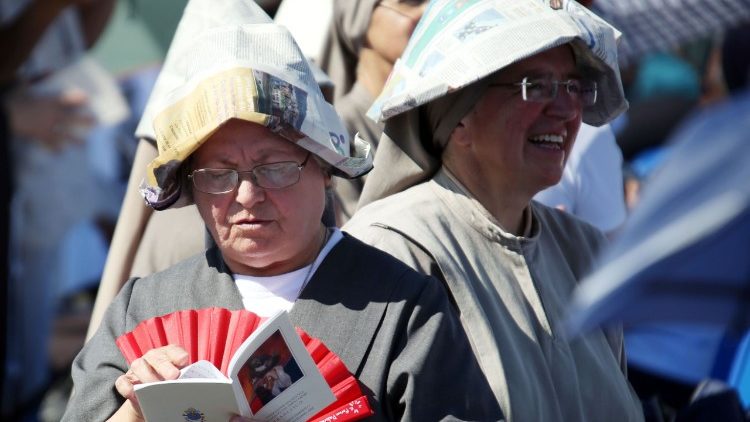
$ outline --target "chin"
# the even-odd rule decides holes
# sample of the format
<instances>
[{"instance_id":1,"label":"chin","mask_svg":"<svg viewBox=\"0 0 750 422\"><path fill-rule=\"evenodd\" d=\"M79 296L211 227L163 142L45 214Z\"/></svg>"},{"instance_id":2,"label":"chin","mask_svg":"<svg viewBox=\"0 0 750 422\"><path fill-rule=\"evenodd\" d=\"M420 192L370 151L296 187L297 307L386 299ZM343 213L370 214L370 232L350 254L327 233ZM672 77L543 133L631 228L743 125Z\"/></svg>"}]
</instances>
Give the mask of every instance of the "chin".
<instances>
[{"instance_id":1,"label":"chin","mask_svg":"<svg viewBox=\"0 0 750 422\"><path fill-rule=\"evenodd\" d=\"M245 257L252 258L262 256L275 249L273 243L262 239L244 239L240 241L236 240L230 243L225 245L227 250L231 251L231 255L238 257Z\"/></svg>"},{"instance_id":2,"label":"chin","mask_svg":"<svg viewBox=\"0 0 750 422\"><path fill-rule=\"evenodd\" d=\"M256 250L245 250L241 251L233 251L230 257L232 261L240 265L240 266L262 271L274 265L276 262L273 255L269 255L266 251L261 252ZM263 274L254 274L257 275L265 275Z\"/></svg>"},{"instance_id":3,"label":"chin","mask_svg":"<svg viewBox=\"0 0 750 422\"><path fill-rule=\"evenodd\" d=\"M562 177L562 169L559 171L545 174L541 176L538 185L540 187L539 192L550 187L557 185L560 181Z\"/></svg>"}]
</instances>

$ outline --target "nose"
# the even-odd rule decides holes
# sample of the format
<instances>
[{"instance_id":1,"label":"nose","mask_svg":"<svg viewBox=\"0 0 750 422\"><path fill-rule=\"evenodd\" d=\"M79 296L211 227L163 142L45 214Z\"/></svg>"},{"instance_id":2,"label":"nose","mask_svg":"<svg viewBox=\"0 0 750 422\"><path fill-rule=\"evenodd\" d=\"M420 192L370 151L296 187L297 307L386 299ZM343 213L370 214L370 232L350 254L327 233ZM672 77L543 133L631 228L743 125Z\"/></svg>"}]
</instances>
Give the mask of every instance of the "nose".
<instances>
[{"instance_id":1,"label":"nose","mask_svg":"<svg viewBox=\"0 0 750 422\"><path fill-rule=\"evenodd\" d=\"M556 97L548 104L545 110L546 114L564 121L569 121L579 117L582 113L582 106L581 101L570 94L564 86L559 86L558 88Z\"/></svg>"},{"instance_id":2,"label":"nose","mask_svg":"<svg viewBox=\"0 0 750 422\"><path fill-rule=\"evenodd\" d=\"M255 204L265 200L266 193L265 189L257 186L251 181L249 174L241 174L235 194L235 200L246 208L250 208Z\"/></svg>"}]
</instances>

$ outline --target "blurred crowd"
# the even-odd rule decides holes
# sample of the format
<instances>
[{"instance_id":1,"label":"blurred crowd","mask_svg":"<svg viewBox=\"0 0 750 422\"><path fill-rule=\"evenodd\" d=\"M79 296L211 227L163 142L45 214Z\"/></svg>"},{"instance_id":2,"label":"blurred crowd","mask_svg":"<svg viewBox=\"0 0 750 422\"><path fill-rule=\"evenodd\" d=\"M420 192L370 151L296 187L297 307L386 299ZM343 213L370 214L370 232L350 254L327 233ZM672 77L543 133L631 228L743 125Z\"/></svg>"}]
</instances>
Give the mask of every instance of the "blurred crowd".
<instances>
[{"instance_id":1,"label":"blurred crowd","mask_svg":"<svg viewBox=\"0 0 750 422\"><path fill-rule=\"evenodd\" d=\"M71 390L70 365L87 337L95 330L106 307L127 278L158 272L212 244L194 206L154 213L145 207L136 189L145 173L145 163L157 156L157 147L141 135L151 93L187 0L0 0L0 44L4 53L0 70L0 273L2 309L0 364L2 420L55 421L61 418ZM627 59L620 68L629 109L604 127L582 126L560 183L536 195L535 200L589 222L614 241L651 179L670 156L672 135L698 114L745 94L750 88L750 22L700 34L683 43ZM353 137L358 133L372 144L376 158L384 125L366 117L429 3L423 0L278 0L256 2L278 23L287 26L314 67L317 81ZM647 420L673 420L688 406L700 382L709 378L725 380L739 340L720 328L671 324L642 326L625 332L628 379L643 403ZM326 215L331 225L343 226L354 216L367 179L337 180L328 197ZM610 0L580 2L596 11L596 3Z\"/></svg>"}]
</instances>

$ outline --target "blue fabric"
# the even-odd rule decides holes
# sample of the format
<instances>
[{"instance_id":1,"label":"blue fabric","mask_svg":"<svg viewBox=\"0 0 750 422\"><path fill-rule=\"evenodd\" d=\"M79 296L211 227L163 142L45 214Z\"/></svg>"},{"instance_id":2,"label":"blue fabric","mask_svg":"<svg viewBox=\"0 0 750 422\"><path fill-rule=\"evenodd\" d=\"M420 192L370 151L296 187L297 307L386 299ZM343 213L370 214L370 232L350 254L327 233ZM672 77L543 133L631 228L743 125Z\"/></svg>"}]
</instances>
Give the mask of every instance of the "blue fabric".
<instances>
[{"instance_id":1,"label":"blue fabric","mask_svg":"<svg viewBox=\"0 0 750 422\"><path fill-rule=\"evenodd\" d=\"M728 328L741 331L750 329L750 316L747 292L750 281L750 265L747 258L750 251L750 173L747 137L750 132L750 90L695 115L672 138L670 157L649 182L638 205L610 249L604 255L599 270L582 282L576 295L570 325L581 329L616 320L632 326L647 321L657 323L676 321L716 324L720 333ZM622 256L634 257L623 261Z\"/></svg>"},{"instance_id":2,"label":"blue fabric","mask_svg":"<svg viewBox=\"0 0 750 422\"><path fill-rule=\"evenodd\" d=\"M723 332L720 328L713 326L697 326L693 324L661 324L642 324L625 332L625 347L629 365L634 365L644 371L688 384L695 384L710 376L714 365L714 359L723 337Z\"/></svg>"},{"instance_id":3,"label":"blue fabric","mask_svg":"<svg viewBox=\"0 0 750 422\"><path fill-rule=\"evenodd\" d=\"M750 408L750 332L747 332L742 340L736 352L728 379L729 384L736 389L745 408Z\"/></svg>"},{"instance_id":4,"label":"blue fabric","mask_svg":"<svg viewBox=\"0 0 750 422\"><path fill-rule=\"evenodd\" d=\"M668 157L669 153L669 148L664 146L660 146L645 150L632 159L629 164L631 171L640 179L645 179L661 166Z\"/></svg>"}]
</instances>

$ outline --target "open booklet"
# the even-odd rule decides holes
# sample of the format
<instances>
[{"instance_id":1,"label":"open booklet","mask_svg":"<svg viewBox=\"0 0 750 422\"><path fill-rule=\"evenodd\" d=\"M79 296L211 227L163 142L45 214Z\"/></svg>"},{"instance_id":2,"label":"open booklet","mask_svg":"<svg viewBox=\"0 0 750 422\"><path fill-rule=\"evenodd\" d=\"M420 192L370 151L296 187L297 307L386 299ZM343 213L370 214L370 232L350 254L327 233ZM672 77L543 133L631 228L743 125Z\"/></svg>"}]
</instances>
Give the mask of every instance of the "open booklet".
<instances>
[{"instance_id":1,"label":"open booklet","mask_svg":"<svg viewBox=\"0 0 750 422\"><path fill-rule=\"evenodd\" d=\"M227 421L232 415L237 414L260 421L305 421L333 402L335 397L292 325L286 311L280 311L260 325L239 347L230 361L226 377L210 362L203 360L183 368L179 379L136 385L135 390L146 421Z\"/></svg>"}]
</instances>

